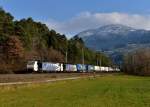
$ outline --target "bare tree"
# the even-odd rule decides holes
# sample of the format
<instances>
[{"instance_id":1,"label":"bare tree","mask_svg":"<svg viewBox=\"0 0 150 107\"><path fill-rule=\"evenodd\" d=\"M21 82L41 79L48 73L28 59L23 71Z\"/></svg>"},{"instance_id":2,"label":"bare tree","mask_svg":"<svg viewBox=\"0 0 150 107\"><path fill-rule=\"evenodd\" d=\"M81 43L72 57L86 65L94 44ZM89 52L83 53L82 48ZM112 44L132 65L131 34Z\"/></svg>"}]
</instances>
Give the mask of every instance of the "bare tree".
<instances>
[{"instance_id":1,"label":"bare tree","mask_svg":"<svg viewBox=\"0 0 150 107\"><path fill-rule=\"evenodd\" d=\"M128 73L140 75L150 75L150 48L146 48L144 49L140 49L135 51L131 53L128 53L126 56L125 54L124 61L124 71Z\"/></svg>"}]
</instances>

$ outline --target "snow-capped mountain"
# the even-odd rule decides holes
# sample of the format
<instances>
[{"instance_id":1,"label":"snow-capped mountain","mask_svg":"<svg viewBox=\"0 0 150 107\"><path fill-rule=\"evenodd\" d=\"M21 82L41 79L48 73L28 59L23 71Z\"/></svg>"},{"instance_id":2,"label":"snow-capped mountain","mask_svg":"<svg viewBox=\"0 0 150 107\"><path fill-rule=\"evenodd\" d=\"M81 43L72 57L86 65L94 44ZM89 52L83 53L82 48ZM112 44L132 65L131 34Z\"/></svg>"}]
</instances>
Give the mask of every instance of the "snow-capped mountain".
<instances>
[{"instance_id":1,"label":"snow-capped mountain","mask_svg":"<svg viewBox=\"0 0 150 107\"><path fill-rule=\"evenodd\" d=\"M126 26L117 24L113 24L111 25L106 25L96 29L92 29L84 31L78 34L77 35L77 36L82 38L87 46L88 47L95 50L100 51L102 51L112 56L119 57L116 55L122 55L127 52L139 48L146 47L150 47L150 31L145 30L141 29L135 29L131 27ZM115 58L114 59L115 61Z\"/></svg>"},{"instance_id":2,"label":"snow-capped mountain","mask_svg":"<svg viewBox=\"0 0 150 107\"><path fill-rule=\"evenodd\" d=\"M79 37L85 37L93 35L109 36L108 34L121 34L131 32L137 30L131 27L128 27L123 25L117 24L116 25L114 24L111 25L109 25L103 26L97 29L92 29L84 31L78 34Z\"/></svg>"}]
</instances>

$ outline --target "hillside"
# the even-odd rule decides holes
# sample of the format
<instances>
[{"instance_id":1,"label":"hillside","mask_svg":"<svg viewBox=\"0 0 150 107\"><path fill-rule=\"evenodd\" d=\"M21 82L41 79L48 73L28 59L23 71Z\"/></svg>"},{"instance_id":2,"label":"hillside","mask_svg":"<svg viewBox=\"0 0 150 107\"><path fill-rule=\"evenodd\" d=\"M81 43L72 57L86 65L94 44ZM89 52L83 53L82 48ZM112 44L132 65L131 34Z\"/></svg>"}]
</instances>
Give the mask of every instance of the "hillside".
<instances>
[{"instance_id":1,"label":"hillside","mask_svg":"<svg viewBox=\"0 0 150 107\"><path fill-rule=\"evenodd\" d=\"M111 56L115 62L119 62L122 60L122 56L126 53L134 50L140 48L146 47L150 47L150 31L145 30L141 29L135 29L131 27L126 26L117 24L111 24L113 25L109 25L103 26L97 29L92 29L84 31L78 34L77 35L77 36L82 38L84 41L87 47L88 47L95 50L103 52Z\"/></svg>"}]
</instances>

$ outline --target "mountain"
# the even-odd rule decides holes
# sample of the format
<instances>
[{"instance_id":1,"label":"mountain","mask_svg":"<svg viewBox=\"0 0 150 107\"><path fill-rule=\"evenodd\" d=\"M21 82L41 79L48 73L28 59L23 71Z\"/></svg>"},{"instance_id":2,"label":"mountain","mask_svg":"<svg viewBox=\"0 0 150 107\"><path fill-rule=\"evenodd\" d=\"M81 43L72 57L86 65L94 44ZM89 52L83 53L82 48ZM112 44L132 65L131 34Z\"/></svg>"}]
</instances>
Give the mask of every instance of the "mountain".
<instances>
[{"instance_id":1,"label":"mountain","mask_svg":"<svg viewBox=\"0 0 150 107\"><path fill-rule=\"evenodd\" d=\"M114 61L118 63L118 62L122 61L122 56L126 53L134 50L140 48L146 47L150 47L150 31L141 29L135 29L131 27L126 26L118 24L113 24L109 25L106 25L96 29L92 29L84 31L76 35L81 38L82 38L86 45L88 47L95 50L103 52L107 54L112 57Z\"/></svg>"}]
</instances>

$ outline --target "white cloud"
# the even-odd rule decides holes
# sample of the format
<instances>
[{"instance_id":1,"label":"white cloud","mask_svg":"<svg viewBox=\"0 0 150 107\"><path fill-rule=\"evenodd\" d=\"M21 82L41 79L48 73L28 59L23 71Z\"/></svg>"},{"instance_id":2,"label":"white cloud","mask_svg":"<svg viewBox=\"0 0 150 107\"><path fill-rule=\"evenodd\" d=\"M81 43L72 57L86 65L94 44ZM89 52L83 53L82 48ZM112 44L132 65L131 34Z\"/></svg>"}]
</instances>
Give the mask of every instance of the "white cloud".
<instances>
[{"instance_id":1,"label":"white cloud","mask_svg":"<svg viewBox=\"0 0 150 107\"><path fill-rule=\"evenodd\" d=\"M84 12L68 20L61 22L54 20L49 20L46 22L45 22L49 27L50 29L54 29L59 32L62 33L67 34L69 36L73 35L71 34L76 34L84 30L90 29L97 28L104 25L111 24L121 24L133 27L139 29L145 29L150 30L150 15L146 15L144 16L137 14L128 14L115 12L111 13L93 13L93 14L89 12Z\"/></svg>"}]
</instances>

